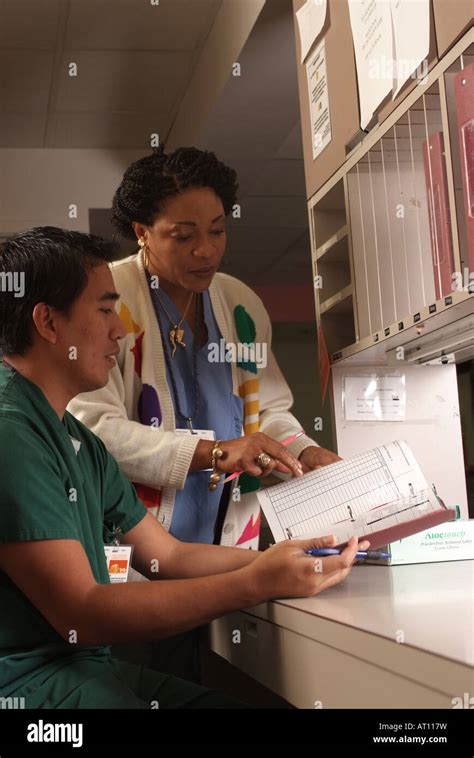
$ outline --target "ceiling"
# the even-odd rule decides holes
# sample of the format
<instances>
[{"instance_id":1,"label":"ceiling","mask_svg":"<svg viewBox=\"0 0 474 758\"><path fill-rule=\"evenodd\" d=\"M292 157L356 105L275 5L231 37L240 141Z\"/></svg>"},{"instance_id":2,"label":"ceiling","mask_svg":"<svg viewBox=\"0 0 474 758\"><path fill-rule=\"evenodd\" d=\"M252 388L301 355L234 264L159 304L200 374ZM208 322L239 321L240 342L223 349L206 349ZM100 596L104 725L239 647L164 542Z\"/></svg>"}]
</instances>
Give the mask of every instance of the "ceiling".
<instances>
[{"instance_id":1,"label":"ceiling","mask_svg":"<svg viewBox=\"0 0 474 758\"><path fill-rule=\"evenodd\" d=\"M228 244L224 269L254 284L271 282L306 283L311 286L311 263L306 202L293 21L291 0L268 0L239 57L242 77L230 77L197 141L199 148L214 150L223 161L237 169L240 186L241 219L229 219Z\"/></svg>"},{"instance_id":2,"label":"ceiling","mask_svg":"<svg viewBox=\"0 0 474 758\"><path fill-rule=\"evenodd\" d=\"M78 148L136 149L148 153L150 133L158 133L169 149L185 143L214 151L219 158L237 170L240 188L241 219L229 219L228 248L223 269L251 283L307 283L311 290L311 268L291 0L268 0L237 51L242 75L234 77L228 67L219 81L207 82L204 64L223 38L223 23L238 25L236 0L160 0L157 6L150 0L0 0L0 148ZM257 0L238 0L242 3L257 4Z\"/></svg>"},{"instance_id":3,"label":"ceiling","mask_svg":"<svg viewBox=\"0 0 474 758\"><path fill-rule=\"evenodd\" d=\"M2 105L2 117L0 121L0 145L9 147L124 148L147 144L151 126L161 134L167 133L220 5L219 0L162 0L157 7L144 0L0 0L0 94ZM77 66L77 75L73 71L71 64Z\"/></svg>"}]
</instances>

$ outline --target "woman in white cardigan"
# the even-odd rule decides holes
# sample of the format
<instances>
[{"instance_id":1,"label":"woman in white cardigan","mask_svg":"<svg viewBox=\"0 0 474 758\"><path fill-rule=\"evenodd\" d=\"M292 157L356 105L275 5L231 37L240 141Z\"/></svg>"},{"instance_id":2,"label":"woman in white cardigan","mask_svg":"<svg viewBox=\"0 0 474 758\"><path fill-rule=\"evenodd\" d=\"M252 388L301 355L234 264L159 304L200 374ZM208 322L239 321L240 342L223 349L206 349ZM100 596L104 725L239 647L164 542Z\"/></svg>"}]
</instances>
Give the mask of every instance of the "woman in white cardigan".
<instances>
[{"instance_id":1,"label":"woman in white cardigan","mask_svg":"<svg viewBox=\"0 0 474 758\"><path fill-rule=\"evenodd\" d=\"M226 247L225 218L236 204L236 173L217 160L213 153L183 147L166 156L163 147L132 164L127 170L113 200L113 225L122 236L139 241L139 252L112 265L113 280L121 298L120 315L127 332L106 388L76 397L69 409L101 438L135 486L142 501L168 530L183 541L214 542L257 549L260 520L256 498L240 499L246 491L258 488L258 478L275 470L296 475L337 460L337 455L320 447L303 433L297 419L289 412L294 399L271 351L271 322L261 300L242 282L218 271ZM223 476L237 471L245 472L224 488ZM290 437L296 438L285 447L280 442ZM193 430L208 430L194 435Z\"/></svg>"},{"instance_id":2,"label":"woman in white cardigan","mask_svg":"<svg viewBox=\"0 0 474 758\"><path fill-rule=\"evenodd\" d=\"M71 402L70 410L102 439L136 487L142 500L169 531L185 541L212 542L219 503L223 492L223 476L214 476L216 488L209 490L209 469L213 461L220 475L240 470L251 476L234 479L220 539L223 544L258 547L259 513L238 500L244 492L259 486L255 479L275 469L297 474L337 460L337 456L302 434L285 447L278 442L301 432L301 426L289 410L294 400L271 351L271 323L262 302L250 288L235 278L217 272L226 248L225 220L236 201L236 174L211 153L184 147L166 156L162 147L128 167L113 201L113 224L122 236L138 240L141 252L112 265L114 281L121 298L120 313L127 332L106 388L83 395ZM219 441L223 456L212 459L213 437ZM208 440L190 432L189 427L209 430Z\"/></svg>"}]
</instances>

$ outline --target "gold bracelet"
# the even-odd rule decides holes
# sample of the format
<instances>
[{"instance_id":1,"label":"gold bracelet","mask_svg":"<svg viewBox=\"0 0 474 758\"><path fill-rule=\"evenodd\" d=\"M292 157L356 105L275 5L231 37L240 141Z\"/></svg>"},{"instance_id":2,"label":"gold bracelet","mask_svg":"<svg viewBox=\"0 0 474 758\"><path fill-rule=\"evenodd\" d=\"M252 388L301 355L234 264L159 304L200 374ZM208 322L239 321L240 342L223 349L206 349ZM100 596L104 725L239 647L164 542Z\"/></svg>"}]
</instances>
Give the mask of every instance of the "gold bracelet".
<instances>
[{"instance_id":1,"label":"gold bracelet","mask_svg":"<svg viewBox=\"0 0 474 758\"><path fill-rule=\"evenodd\" d=\"M213 470L210 476L210 479L208 484L208 488L211 492L216 489L221 478L221 474L218 470L217 465L217 460L222 457L223 453L222 449L219 446L222 440L217 440L214 445L211 454L211 466Z\"/></svg>"}]
</instances>

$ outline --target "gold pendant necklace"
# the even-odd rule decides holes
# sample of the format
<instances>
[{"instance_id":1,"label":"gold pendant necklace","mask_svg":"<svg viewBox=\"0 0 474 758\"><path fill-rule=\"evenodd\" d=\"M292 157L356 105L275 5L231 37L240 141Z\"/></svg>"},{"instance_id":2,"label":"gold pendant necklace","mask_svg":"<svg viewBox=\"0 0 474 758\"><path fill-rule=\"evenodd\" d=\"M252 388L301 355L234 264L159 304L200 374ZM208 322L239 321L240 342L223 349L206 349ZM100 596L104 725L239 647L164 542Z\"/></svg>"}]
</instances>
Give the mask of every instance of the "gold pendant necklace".
<instances>
[{"instance_id":1,"label":"gold pendant necklace","mask_svg":"<svg viewBox=\"0 0 474 758\"><path fill-rule=\"evenodd\" d=\"M176 351L176 346L177 344L184 348L187 345L184 341L184 331L181 327L187 313L194 294L192 291L182 317L179 322L174 324L172 328L169 332L169 338L172 348L172 356L173 358ZM174 321L167 310L156 291L154 292L163 308L171 323Z\"/></svg>"},{"instance_id":2,"label":"gold pendant necklace","mask_svg":"<svg viewBox=\"0 0 474 758\"><path fill-rule=\"evenodd\" d=\"M183 339L184 335L184 330L178 327L180 325L175 325L174 329L171 329L169 333L169 337L173 350L173 357L176 350L176 343L183 347L187 347Z\"/></svg>"}]
</instances>

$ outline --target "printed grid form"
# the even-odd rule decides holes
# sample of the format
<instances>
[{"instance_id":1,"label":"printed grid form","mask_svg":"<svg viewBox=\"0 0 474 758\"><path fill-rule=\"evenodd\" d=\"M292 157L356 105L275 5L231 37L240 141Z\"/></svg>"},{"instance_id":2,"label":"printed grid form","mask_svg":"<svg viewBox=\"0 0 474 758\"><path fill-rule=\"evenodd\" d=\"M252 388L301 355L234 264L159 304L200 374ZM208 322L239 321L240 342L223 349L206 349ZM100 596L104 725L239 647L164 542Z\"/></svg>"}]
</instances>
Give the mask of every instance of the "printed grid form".
<instances>
[{"instance_id":1,"label":"printed grid form","mask_svg":"<svg viewBox=\"0 0 474 758\"><path fill-rule=\"evenodd\" d=\"M337 463L337 470L332 466L320 469L312 475L307 475L301 479L294 479L288 482L283 491L278 488L268 488L266 492L282 528L288 536L296 537L309 532L313 527L318 529L351 519L355 519L365 513L369 508L401 498L401 493L379 450L372 450L359 456Z\"/></svg>"},{"instance_id":2,"label":"printed grid form","mask_svg":"<svg viewBox=\"0 0 474 758\"><path fill-rule=\"evenodd\" d=\"M355 521L347 522L331 526L331 532L335 534L339 542L347 541L354 533L360 537L370 537L380 531L396 527L404 523L439 510L440 506L432 490L426 489L412 496L403 497L388 505L380 508L376 508Z\"/></svg>"}]
</instances>

